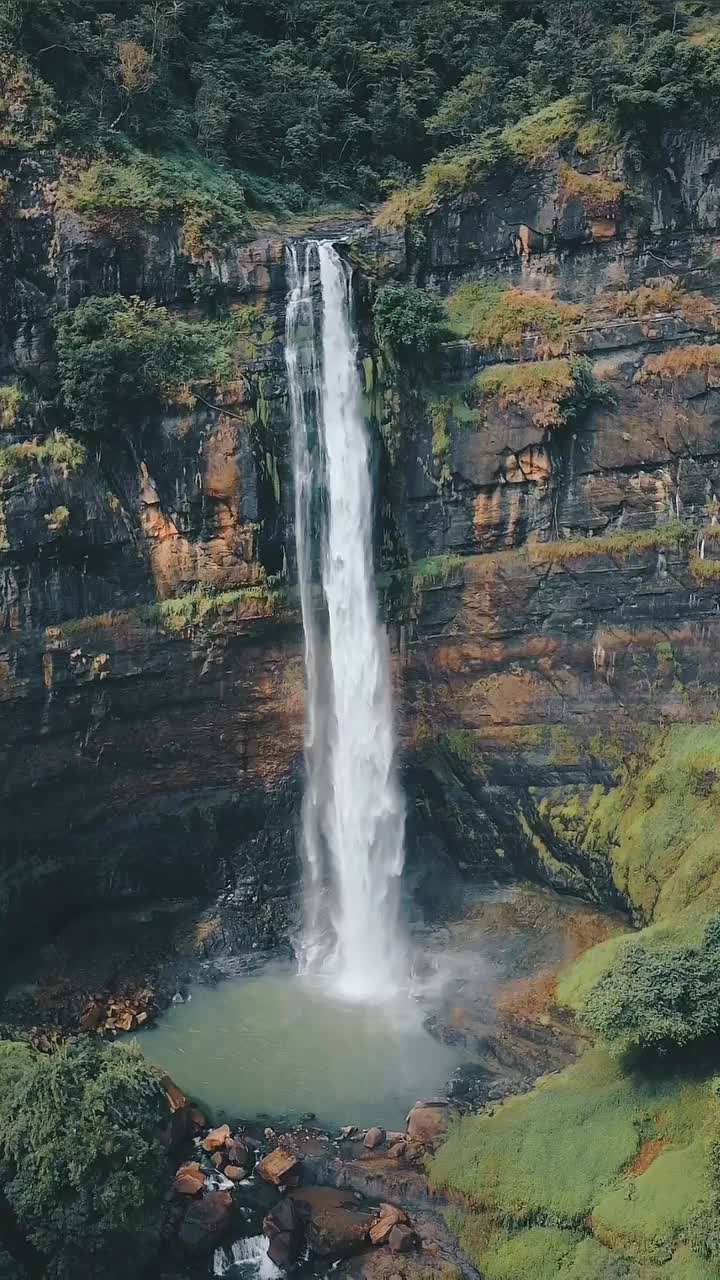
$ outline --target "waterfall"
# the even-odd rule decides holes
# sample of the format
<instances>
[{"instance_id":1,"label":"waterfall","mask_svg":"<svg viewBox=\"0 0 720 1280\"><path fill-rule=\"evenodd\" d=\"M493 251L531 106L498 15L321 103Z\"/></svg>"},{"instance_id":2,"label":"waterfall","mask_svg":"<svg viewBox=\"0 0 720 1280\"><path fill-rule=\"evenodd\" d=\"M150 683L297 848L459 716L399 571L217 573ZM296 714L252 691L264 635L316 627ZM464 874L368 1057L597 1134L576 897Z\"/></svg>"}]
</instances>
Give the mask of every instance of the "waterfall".
<instances>
[{"instance_id":1,"label":"waterfall","mask_svg":"<svg viewBox=\"0 0 720 1280\"><path fill-rule=\"evenodd\" d=\"M351 317L351 273L330 242L307 242L301 263L296 246L288 248L290 290L286 321L286 345L293 441L297 559L305 639L307 703L305 747L306 785L303 809L303 848L305 867L305 925L298 951L301 970L331 974L342 993L355 998L378 998L392 993L401 975L402 955L398 919L398 891L403 862L404 807L395 772L395 744L387 638L377 619L372 550L372 496L369 444L363 416L356 343ZM313 593L315 535L319 528L321 602Z\"/></svg>"}]
</instances>

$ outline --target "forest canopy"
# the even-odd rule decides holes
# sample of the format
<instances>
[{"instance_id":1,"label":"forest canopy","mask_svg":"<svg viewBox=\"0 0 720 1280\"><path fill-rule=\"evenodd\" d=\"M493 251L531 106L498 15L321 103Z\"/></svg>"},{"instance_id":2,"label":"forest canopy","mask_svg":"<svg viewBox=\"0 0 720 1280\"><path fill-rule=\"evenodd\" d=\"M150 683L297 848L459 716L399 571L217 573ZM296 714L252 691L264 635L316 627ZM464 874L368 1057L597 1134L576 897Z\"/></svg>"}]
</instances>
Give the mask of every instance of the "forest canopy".
<instances>
[{"instance_id":1,"label":"forest canopy","mask_svg":"<svg viewBox=\"0 0 720 1280\"><path fill-rule=\"evenodd\" d=\"M562 98L573 97L586 117L649 144L659 123L682 118L697 126L713 118L720 103L720 17L715 4L692 0L510 0L500 4L471 0L165 0L5 0L0 9L0 143L39 145L53 133L64 148L92 154L119 153L128 148L162 154L189 147L240 176L249 204L301 209L318 200L348 203L379 198L411 179L433 157L513 125Z\"/></svg>"}]
</instances>

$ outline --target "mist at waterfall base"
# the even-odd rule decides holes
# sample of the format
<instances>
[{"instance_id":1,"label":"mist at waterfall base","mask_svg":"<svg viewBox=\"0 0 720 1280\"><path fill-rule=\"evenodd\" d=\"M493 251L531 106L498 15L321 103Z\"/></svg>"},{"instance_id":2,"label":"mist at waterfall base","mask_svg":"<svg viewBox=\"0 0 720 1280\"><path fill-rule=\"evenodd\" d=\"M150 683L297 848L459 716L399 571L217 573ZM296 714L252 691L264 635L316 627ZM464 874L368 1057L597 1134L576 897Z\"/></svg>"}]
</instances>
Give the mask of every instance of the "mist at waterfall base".
<instances>
[{"instance_id":1,"label":"mist at waterfall base","mask_svg":"<svg viewBox=\"0 0 720 1280\"><path fill-rule=\"evenodd\" d=\"M378 621L373 566L373 504L368 433L363 415L356 340L351 316L351 272L331 242L311 241L287 249L290 292L286 315L286 356L292 429L295 488L295 542L305 642L306 702L306 782L302 818L302 850L304 869L304 927L296 949L301 973L326 975L343 997L384 1002L398 993L407 970L398 917L399 881L404 859L404 806L395 771L395 739L387 636ZM313 588L318 576L322 600Z\"/></svg>"}]
</instances>

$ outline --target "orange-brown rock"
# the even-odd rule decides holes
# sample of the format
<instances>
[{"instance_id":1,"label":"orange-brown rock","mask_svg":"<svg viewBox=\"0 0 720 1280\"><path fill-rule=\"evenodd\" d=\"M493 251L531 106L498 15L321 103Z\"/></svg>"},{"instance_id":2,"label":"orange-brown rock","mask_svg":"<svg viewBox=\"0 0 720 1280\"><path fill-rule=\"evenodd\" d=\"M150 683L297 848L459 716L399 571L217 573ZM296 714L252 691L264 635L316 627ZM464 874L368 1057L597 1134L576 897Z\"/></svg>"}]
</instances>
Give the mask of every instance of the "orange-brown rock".
<instances>
[{"instance_id":1,"label":"orange-brown rock","mask_svg":"<svg viewBox=\"0 0 720 1280\"><path fill-rule=\"evenodd\" d=\"M417 1102L407 1117L407 1132L409 1141L429 1146L433 1144L443 1134L447 1131L450 1117L454 1110L447 1101Z\"/></svg>"},{"instance_id":2,"label":"orange-brown rock","mask_svg":"<svg viewBox=\"0 0 720 1280\"><path fill-rule=\"evenodd\" d=\"M406 1213L397 1206L383 1203L380 1207L380 1213L377 1219L370 1227L369 1236L372 1244L378 1246L387 1243L393 1228L399 1224L408 1224L409 1220Z\"/></svg>"},{"instance_id":3,"label":"orange-brown rock","mask_svg":"<svg viewBox=\"0 0 720 1280\"><path fill-rule=\"evenodd\" d=\"M202 1147L206 1152L211 1153L218 1151L225 1147L227 1141L231 1135L229 1125L225 1124L210 1131L202 1143Z\"/></svg>"},{"instance_id":4,"label":"orange-brown rock","mask_svg":"<svg viewBox=\"0 0 720 1280\"><path fill-rule=\"evenodd\" d=\"M256 1170L260 1177L278 1187L292 1185L299 1177L301 1164L297 1157L280 1147L278 1147L262 1159L256 1166Z\"/></svg>"},{"instance_id":5,"label":"orange-brown rock","mask_svg":"<svg viewBox=\"0 0 720 1280\"><path fill-rule=\"evenodd\" d=\"M246 1178L247 1174L245 1169L239 1166L231 1164L227 1164L224 1168L223 1172L225 1177L234 1182L238 1182Z\"/></svg>"},{"instance_id":6,"label":"orange-brown rock","mask_svg":"<svg viewBox=\"0 0 720 1280\"><path fill-rule=\"evenodd\" d=\"M202 1190L205 1184L205 1176L201 1170L198 1162L187 1162L180 1167L175 1176L174 1189L177 1194L191 1196L195 1195Z\"/></svg>"},{"instance_id":7,"label":"orange-brown rock","mask_svg":"<svg viewBox=\"0 0 720 1280\"><path fill-rule=\"evenodd\" d=\"M380 1146L384 1143L386 1136L385 1130L375 1125L368 1130L364 1139L364 1145L367 1149L372 1150Z\"/></svg>"}]
</instances>

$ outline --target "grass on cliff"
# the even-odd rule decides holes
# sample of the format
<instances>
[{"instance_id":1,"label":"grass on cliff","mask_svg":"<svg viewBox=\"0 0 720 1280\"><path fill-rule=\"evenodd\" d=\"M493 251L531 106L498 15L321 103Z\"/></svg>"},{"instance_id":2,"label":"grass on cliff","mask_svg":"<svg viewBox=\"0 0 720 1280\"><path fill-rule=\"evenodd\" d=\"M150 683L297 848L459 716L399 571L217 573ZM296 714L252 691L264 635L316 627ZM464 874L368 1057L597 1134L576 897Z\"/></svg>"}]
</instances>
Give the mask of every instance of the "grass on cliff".
<instances>
[{"instance_id":1,"label":"grass on cliff","mask_svg":"<svg viewBox=\"0 0 720 1280\"><path fill-rule=\"evenodd\" d=\"M626 189L624 184L611 179L603 174L583 174L564 162L560 162L558 169L561 195L566 199L579 201L588 215L594 218L614 218L618 215Z\"/></svg>"},{"instance_id":2,"label":"grass on cliff","mask_svg":"<svg viewBox=\"0 0 720 1280\"><path fill-rule=\"evenodd\" d=\"M602 1048L593 1048L560 1075L543 1079L529 1094L507 1100L491 1114L465 1118L457 1124L433 1160L430 1175L434 1188L462 1198L466 1209L451 1213L450 1224L482 1273L500 1280L546 1277L580 1274L578 1249L590 1225L595 1241L585 1243L582 1254L603 1260L602 1244L644 1264L667 1262L682 1244L689 1221L709 1206L711 1193L704 1155L705 1124L711 1100L711 1084L676 1073L629 1073Z\"/></svg>"},{"instance_id":3,"label":"grass on cliff","mask_svg":"<svg viewBox=\"0 0 720 1280\"><path fill-rule=\"evenodd\" d=\"M648 767L609 792L595 807L585 839L585 845L609 856L615 883L645 919L668 919L686 908L702 906L708 913L720 906L720 846L716 834L720 813L720 722L714 721L694 726L672 725L658 743Z\"/></svg>"},{"instance_id":4,"label":"grass on cliff","mask_svg":"<svg viewBox=\"0 0 720 1280\"><path fill-rule=\"evenodd\" d=\"M595 404L614 404L614 394L595 374L588 359L576 358L570 359L560 358L513 364L499 364L482 371L475 380L475 394L481 403L494 400L499 409L504 410L515 408L528 413L536 426L552 430L566 426L578 420Z\"/></svg>"},{"instance_id":5,"label":"grass on cliff","mask_svg":"<svg viewBox=\"0 0 720 1280\"><path fill-rule=\"evenodd\" d=\"M218 592L199 587L181 596L151 603L134 609L115 611L69 620L52 629L67 638L86 633L108 630L122 626L158 625L169 631L181 631L214 620L223 610L255 602L263 608L263 612L270 614L279 611L288 600L285 590L261 584Z\"/></svg>"},{"instance_id":6,"label":"grass on cliff","mask_svg":"<svg viewBox=\"0 0 720 1280\"><path fill-rule=\"evenodd\" d=\"M682 286L676 276L649 278L643 285L631 290L602 291L598 296L598 302L607 307L618 317L640 319L660 313L669 313L680 316L687 324L716 328L719 310L713 301L700 292L691 292Z\"/></svg>"},{"instance_id":7,"label":"grass on cliff","mask_svg":"<svg viewBox=\"0 0 720 1280\"><path fill-rule=\"evenodd\" d=\"M546 354L558 354L567 349L574 326L582 319L584 308L560 301L540 292L513 287L506 288L496 282L478 282L461 285L448 297L446 306L450 327L458 336L471 339L485 349L502 346L518 347L526 335L539 336Z\"/></svg>"},{"instance_id":8,"label":"grass on cliff","mask_svg":"<svg viewBox=\"0 0 720 1280\"><path fill-rule=\"evenodd\" d=\"M645 383L656 377L672 379L683 377L696 372L717 377L720 372L720 344L688 344L659 354L646 357L635 379L640 383Z\"/></svg>"},{"instance_id":9,"label":"grass on cliff","mask_svg":"<svg viewBox=\"0 0 720 1280\"><path fill-rule=\"evenodd\" d=\"M60 431L56 431L42 441L26 441L6 446L0 448L0 481L44 465L52 465L69 472L78 470L84 465L87 455L84 446L75 439Z\"/></svg>"},{"instance_id":10,"label":"grass on cliff","mask_svg":"<svg viewBox=\"0 0 720 1280\"><path fill-rule=\"evenodd\" d=\"M243 189L236 176L204 160L194 152L181 155L151 156L129 148L125 157L100 156L84 167L75 161L66 165L58 197L60 204L87 219L96 231L124 244L132 238L143 223L156 223L169 218L181 219L183 250L192 257L200 257L222 247L227 238L251 230Z\"/></svg>"},{"instance_id":11,"label":"grass on cliff","mask_svg":"<svg viewBox=\"0 0 720 1280\"><path fill-rule=\"evenodd\" d=\"M475 189L482 180L496 170L507 160L509 152L499 135L493 134L483 138L479 138L470 146L455 148L444 153L426 165L419 180L393 192L381 206L375 217L376 225L384 229L401 229L413 220L438 208L443 200L460 196Z\"/></svg>"},{"instance_id":12,"label":"grass on cliff","mask_svg":"<svg viewBox=\"0 0 720 1280\"><path fill-rule=\"evenodd\" d=\"M669 520L664 524L648 529L625 530L621 529L595 536L585 536L546 542L532 542L528 547L531 563L545 564L600 555L613 555L621 558L650 551L671 550L690 545L695 536L694 529L678 520Z\"/></svg>"}]
</instances>

